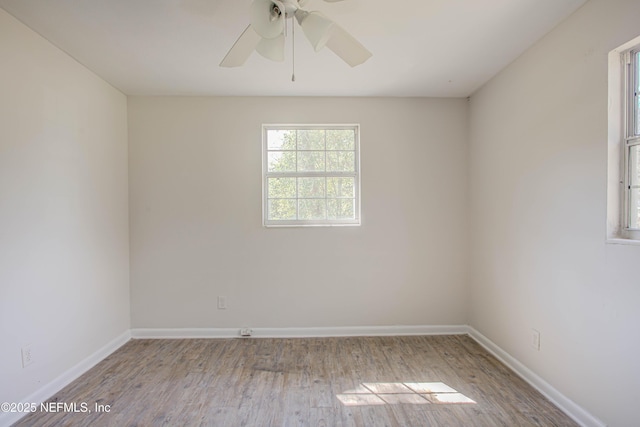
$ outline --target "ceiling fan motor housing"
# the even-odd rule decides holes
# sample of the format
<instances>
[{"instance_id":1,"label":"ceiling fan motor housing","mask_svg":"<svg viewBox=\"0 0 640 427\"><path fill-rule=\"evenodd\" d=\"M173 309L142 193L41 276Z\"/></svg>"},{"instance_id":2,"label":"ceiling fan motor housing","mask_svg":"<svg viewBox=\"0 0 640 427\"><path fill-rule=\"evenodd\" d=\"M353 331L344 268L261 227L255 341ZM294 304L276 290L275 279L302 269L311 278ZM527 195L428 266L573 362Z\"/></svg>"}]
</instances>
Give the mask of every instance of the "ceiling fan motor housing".
<instances>
[{"instance_id":1,"label":"ceiling fan motor housing","mask_svg":"<svg viewBox=\"0 0 640 427\"><path fill-rule=\"evenodd\" d=\"M295 12L299 9L304 1L296 0L282 0L283 3L285 7L285 14L286 18L290 18L294 16Z\"/></svg>"}]
</instances>

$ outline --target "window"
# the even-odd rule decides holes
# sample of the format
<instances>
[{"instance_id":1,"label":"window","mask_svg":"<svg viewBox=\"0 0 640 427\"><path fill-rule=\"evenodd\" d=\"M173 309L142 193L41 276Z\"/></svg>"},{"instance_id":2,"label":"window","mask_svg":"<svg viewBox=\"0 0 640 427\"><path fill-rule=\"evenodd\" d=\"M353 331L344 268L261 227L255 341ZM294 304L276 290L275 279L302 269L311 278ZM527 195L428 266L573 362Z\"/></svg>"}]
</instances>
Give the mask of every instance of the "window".
<instances>
[{"instance_id":1,"label":"window","mask_svg":"<svg viewBox=\"0 0 640 427\"><path fill-rule=\"evenodd\" d=\"M640 95L640 46L625 53L624 57L626 66L625 87L625 115L626 119L624 146L624 161L625 169L624 173L625 203L625 225L630 230L640 230Z\"/></svg>"},{"instance_id":2,"label":"window","mask_svg":"<svg viewBox=\"0 0 640 427\"><path fill-rule=\"evenodd\" d=\"M640 47L640 36L609 52L608 67L609 71L608 82L609 95L608 104L608 146L607 211L607 242L614 243L640 245Z\"/></svg>"},{"instance_id":3,"label":"window","mask_svg":"<svg viewBox=\"0 0 640 427\"><path fill-rule=\"evenodd\" d=\"M359 125L263 125L263 222L265 226L305 226L360 225Z\"/></svg>"}]
</instances>

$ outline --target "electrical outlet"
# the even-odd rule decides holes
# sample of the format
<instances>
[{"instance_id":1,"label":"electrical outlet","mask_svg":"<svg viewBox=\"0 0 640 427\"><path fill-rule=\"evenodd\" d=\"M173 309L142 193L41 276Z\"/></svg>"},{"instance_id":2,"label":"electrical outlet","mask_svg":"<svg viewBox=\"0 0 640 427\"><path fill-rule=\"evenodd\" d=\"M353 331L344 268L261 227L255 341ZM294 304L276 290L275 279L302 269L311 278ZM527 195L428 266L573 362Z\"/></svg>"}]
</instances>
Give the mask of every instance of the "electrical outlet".
<instances>
[{"instance_id":1,"label":"electrical outlet","mask_svg":"<svg viewBox=\"0 0 640 427\"><path fill-rule=\"evenodd\" d=\"M225 296L218 296L218 309L226 309L227 307L227 301Z\"/></svg>"},{"instance_id":2,"label":"electrical outlet","mask_svg":"<svg viewBox=\"0 0 640 427\"><path fill-rule=\"evenodd\" d=\"M535 350L539 351L540 349L540 332L534 329L532 329L531 336L531 345Z\"/></svg>"},{"instance_id":3,"label":"electrical outlet","mask_svg":"<svg viewBox=\"0 0 640 427\"><path fill-rule=\"evenodd\" d=\"M241 328L240 331L240 336L245 337L250 337L252 334L252 330L249 328Z\"/></svg>"},{"instance_id":4,"label":"electrical outlet","mask_svg":"<svg viewBox=\"0 0 640 427\"><path fill-rule=\"evenodd\" d=\"M34 362L33 355L33 350L31 345L30 344L25 346L21 349L22 359L22 363L23 369Z\"/></svg>"}]
</instances>

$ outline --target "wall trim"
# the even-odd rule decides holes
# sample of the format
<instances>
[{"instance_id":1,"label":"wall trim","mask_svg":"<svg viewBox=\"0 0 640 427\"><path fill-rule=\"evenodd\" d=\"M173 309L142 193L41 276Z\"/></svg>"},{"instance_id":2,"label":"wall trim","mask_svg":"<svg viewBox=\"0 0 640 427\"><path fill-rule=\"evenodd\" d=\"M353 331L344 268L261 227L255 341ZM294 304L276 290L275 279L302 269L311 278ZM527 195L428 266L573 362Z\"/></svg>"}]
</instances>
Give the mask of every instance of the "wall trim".
<instances>
[{"instance_id":1,"label":"wall trim","mask_svg":"<svg viewBox=\"0 0 640 427\"><path fill-rule=\"evenodd\" d=\"M345 327L312 327L290 328L251 328L252 332L251 338L295 338L328 337L371 336L400 336L423 335L453 335L468 334L467 325L438 325L434 326L420 325L396 325L394 326L367 326ZM171 338L175 339L198 338L235 338L240 336L240 328L137 328L130 331L133 339L156 339Z\"/></svg>"},{"instance_id":2,"label":"wall trim","mask_svg":"<svg viewBox=\"0 0 640 427\"><path fill-rule=\"evenodd\" d=\"M566 414L583 427L606 427L606 424L592 415L580 406L564 395L508 353L478 331L472 327L468 326L468 334L471 337L494 356L542 394Z\"/></svg>"},{"instance_id":3,"label":"wall trim","mask_svg":"<svg viewBox=\"0 0 640 427\"><path fill-rule=\"evenodd\" d=\"M107 357L131 339L131 331L127 330L112 340L80 362L63 373L47 384L40 388L30 395L18 401L23 402L35 403L39 405L47 400ZM27 413L0 413L0 426L7 427L29 414Z\"/></svg>"}]
</instances>

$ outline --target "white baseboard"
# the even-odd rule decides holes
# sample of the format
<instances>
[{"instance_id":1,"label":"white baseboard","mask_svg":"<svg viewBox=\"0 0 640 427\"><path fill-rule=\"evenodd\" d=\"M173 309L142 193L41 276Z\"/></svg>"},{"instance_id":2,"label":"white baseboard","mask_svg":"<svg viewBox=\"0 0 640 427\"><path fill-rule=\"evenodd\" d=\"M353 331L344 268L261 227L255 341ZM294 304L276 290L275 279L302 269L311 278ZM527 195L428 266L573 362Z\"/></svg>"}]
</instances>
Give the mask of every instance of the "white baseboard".
<instances>
[{"instance_id":1,"label":"white baseboard","mask_svg":"<svg viewBox=\"0 0 640 427\"><path fill-rule=\"evenodd\" d=\"M606 427L606 424L592 415L584 409L568 398L524 365L490 340L472 327L468 326L468 334L483 347L498 359L546 397L566 414L583 427Z\"/></svg>"},{"instance_id":2,"label":"white baseboard","mask_svg":"<svg viewBox=\"0 0 640 427\"><path fill-rule=\"evenodd\" d=\"M346 327L284 328L252 328L252 338L291 338L324 337L373 336L399 336L422 335L445 335L468 334L468 329L466 325L444 325L438 326L410 325L408 326L380 326ZM240 328L203 328L167 329L139 328L141 329L132 329L131 333L133 339L153 339L172 338L176 339L191 338L232 338L239 337Z\"/></svg>"},{"instance_id":3,"label":"white baseboard","mask_svg":"<svg viewBox=\"0 0 640 427\"><path fill-rule=\"evenodd\" d=\"M131 332L128 330L123 333L65 372L27 397L19 400L21 402L27 402L39 404L45 401L86 372L104 359L131 339ZM0 426L7 427L16 422L28 413L12 413L0 413Z\"/></svg>"}]
</instances>

